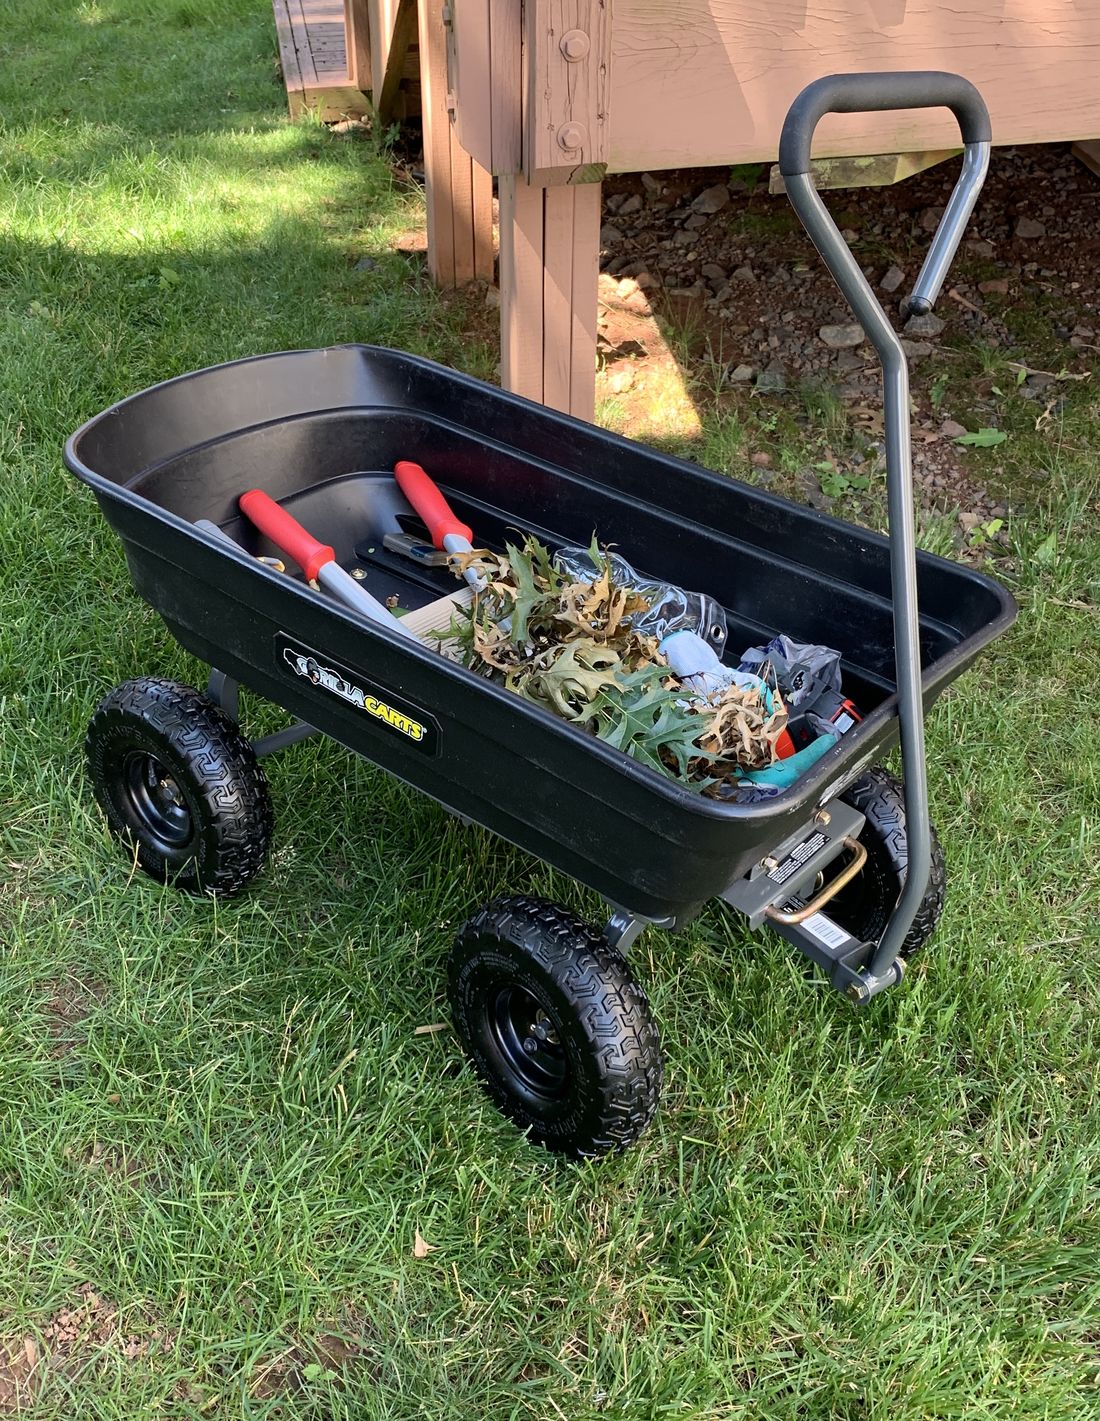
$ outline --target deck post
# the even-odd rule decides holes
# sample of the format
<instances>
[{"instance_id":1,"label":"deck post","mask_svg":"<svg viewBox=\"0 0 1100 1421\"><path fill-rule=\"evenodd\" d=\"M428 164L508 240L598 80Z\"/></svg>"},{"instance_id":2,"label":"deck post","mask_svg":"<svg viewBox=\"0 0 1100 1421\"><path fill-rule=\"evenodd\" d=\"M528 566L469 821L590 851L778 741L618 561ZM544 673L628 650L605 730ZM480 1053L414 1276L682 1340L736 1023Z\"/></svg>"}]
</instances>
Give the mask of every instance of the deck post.
<instances>
[{"instance_id":1,"label":"deck post","mask_svg":"<svg viewBox=\"0 0 1100 1421\"><path fill-rule=\"evenodd\" d=\"M351 84L363 93L370 92L372 83L369 20L366 8L366 0L344 0L347 74Z\"/></svg>"},{"instance_id":2,"label":"deck post","mask_svg":"<svg viewBox=\"0 0 1100 1421\"><path fill-rule=\"evenodd\" d=\"M594 418L597 297L601 184L544 187L530 186L519 174L500 177L501 384L506 389L584 419Z\"/></svg>"},{"instance_id":3,"label":"deck post","mask_svg":"<svg viewBox=\"0 0 1100 1421\"><path fill-rule=\"evenodd\" d=\"M443 0L419 0L418 12L427 211L428 263L432 279L443 288L457 287L477 278L493 280L492 216L492 178L459 144L451 119L452 107L447 74L447 50Z\"/></svg>"}]
</instances>

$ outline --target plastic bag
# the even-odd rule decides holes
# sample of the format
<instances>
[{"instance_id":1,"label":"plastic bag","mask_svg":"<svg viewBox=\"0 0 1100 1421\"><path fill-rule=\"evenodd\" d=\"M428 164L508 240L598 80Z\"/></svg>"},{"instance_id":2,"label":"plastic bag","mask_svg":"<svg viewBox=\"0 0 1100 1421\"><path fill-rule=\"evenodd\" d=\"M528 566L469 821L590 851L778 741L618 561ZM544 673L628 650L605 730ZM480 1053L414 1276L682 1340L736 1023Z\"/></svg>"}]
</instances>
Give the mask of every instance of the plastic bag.
<instances>
[{"instance_id":1,"label":"plastic bag","mask_svg":"<svg viewBox=\"0 0 1100 1421\"><path fill-rule=\"evenodd\" d=\"M603 553L616 585L634 589L651 604L648 611L632 617L631 623L635 630L660 639L675 631L686 630L698 633L720 654L725 644L727 629L725 613L719 604L705 594L683 590L675 585L661 582L635 570L627 560L614 552ZM564 547L555 552L553 560L555 566L578 582L593 582L602 575L602 568L595 563L588 548Z\"/></svg>"},{"instance_id":2,"label":"plastic bag","mask_svg":"<svg viewBox=\"0 0 1100 1421\"><path fill-rule=\"evenodd\" d=\"M742 656L738 670L769 679L766 667L770 663L774 682L784 698L789 709L795 711L812 707L826 691L841 692L840 652L827 647L799 643L781 634L765 646L750 648Z\"/></svg>"}]
</instances>

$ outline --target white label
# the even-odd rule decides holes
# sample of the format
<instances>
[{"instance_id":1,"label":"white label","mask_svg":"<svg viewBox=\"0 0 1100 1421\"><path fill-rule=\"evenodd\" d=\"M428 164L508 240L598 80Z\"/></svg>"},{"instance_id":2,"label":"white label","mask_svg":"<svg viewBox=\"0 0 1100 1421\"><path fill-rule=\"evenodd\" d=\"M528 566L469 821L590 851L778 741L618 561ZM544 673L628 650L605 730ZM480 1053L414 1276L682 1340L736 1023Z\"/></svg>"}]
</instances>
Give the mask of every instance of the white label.
<instances>
[{"instance_id":1,"label":"white label","mask_svg":"<svg viewBox=\"0 0 1100 1421\"><path fill-rule=\"evenodd\" d=\"M819 912L812 915L801 924L802 929L808 932L819 941L834 949L842 947L851 937L848 933L824 914Z\"/></svg>"}]
</instances>

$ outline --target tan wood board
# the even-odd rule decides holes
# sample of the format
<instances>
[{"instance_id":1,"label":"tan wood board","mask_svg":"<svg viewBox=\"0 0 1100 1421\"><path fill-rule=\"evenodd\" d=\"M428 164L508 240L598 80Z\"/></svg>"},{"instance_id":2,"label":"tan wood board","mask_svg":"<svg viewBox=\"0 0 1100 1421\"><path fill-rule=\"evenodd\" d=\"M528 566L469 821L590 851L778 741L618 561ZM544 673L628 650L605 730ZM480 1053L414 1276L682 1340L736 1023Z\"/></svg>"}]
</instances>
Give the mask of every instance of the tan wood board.
<instances>
[{"instance_id":1,"label":"tan wood board","mask_svg":"<svg viewBox=\"0 0 1100 1421\"><path fill-rule=\"evenodd\" d=\"M417 0L399 0L393 15L381 85L374 91L375 108L382 123L389 123L395 114L399 89L406 73L406 61L417 34Z\"/></svg>"},{"instance_id":2,"label":"tan wood board","mask_svg":"<svg viewBox=\"0 0 1100 1421\"><path fill-rule=\"evenodd\" d=\"M370 92L372 81L370 46L369 18L366 0L344 0L348 78L361 92Z\"/></svg>"},{"instance_id":3,"label":"tan wood board","mask_svg":"<svg viewBox=\"0 0 1100 1421\"><path fill-rule=\"evenodd\" d=\"M446 632L455 613L471 606L473 601L473 591L467 584L447 596L436 600L401 617L402 624L410 630L422 641L429 643L442 643L445 647L451 644L447 637L432 636L436 632Z\"/></svg>"},{"instance_id":4,"label":"tan wood board","mask_svg":"<svg viewBox=\"0 0 1100 1421\"><path fill-rule=\"evenodd\" d=\"M524 170L529 182L538 183L566 180L580 169L606 164L609 151L608 103L613 49L611 36L612 8L603 0L545 0L525 6L523 41L527 67L524 124Z\"/></svg>"},{"instance_id":5,"label":"tan wood board","mask_svg":"<svg viewBox=\"0 0 1100 1421\"><path fill-rule=\"evenodd\" d=\"M774 160L785 111L804 85L824 74L850 71L944 69L962 73L979 87L990 109L995 144L1100 138L1100 0L953 0L820 0L808 7L804 0L614 0L612 36L610 170L617 171ZM890 114L827 116L819 126L814 155L833 156L928 150L958 146L958 130L952 117L941 109Z\"/></svg>"}]
</instances>

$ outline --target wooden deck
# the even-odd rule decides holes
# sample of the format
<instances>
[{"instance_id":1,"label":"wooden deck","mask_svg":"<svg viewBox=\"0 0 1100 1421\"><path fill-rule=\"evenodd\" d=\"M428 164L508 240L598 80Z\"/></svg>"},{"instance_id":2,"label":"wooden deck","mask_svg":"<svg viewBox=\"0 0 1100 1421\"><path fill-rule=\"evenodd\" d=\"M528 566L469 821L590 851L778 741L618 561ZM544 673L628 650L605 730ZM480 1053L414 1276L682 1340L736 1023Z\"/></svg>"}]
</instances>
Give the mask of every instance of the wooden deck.
<instances>
[{"instance_id":1,"label":"wooden deck","mask_svg":"<svg viewBox=\"0 0 1100 1421\"><path fill-rule=\"evenodd\" d=\"M420 77L416 38L416 0L273 0L282 71L292 118L307 110L317 112L322 120L331 121L367 113L373 108L385 123L420 113Z\"/></svg>"},{"instance_id":2,"label":"wooden deck","mask_svg":"<svg viewBox=\"0 0 1100 1421\"><path fill-rule=\"evenodd\" d=\"M281 63L291 117L295 117L307 110L316 110L323 120L335 120L369 112L370 100L356 85L350 68L347 47L344 0L273 0Z\"/></svg>"}]
</instances>

